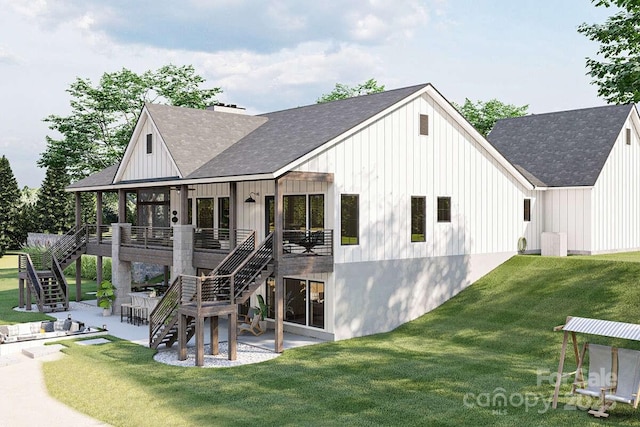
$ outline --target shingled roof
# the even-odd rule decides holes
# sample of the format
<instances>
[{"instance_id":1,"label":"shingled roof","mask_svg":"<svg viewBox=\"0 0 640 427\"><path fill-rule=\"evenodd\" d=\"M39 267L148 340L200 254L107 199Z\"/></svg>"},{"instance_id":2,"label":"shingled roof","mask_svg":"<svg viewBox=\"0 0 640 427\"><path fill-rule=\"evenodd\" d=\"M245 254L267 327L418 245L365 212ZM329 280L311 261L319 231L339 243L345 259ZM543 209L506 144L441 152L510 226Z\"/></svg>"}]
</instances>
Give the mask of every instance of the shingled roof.
<instances>
[{"instance_id":1,"label":"shingled roof","mask_svg":"<svg viewBox=\"0 0 640 427\"><path fill-rule=\"evenodd\" d=\"M537 186L559 187L590 186L594 185L634 104L626 104L591 108L526 116L499 120L488 136L490 143Z\"/></svg>"},{"instance_id":2,"label":"shingled roof","mask_svg":"<svg viewBox=\"0 0 640 427\"><path fill-rule=\"evenodd\" d=\"M104 169L78 181L73 183L67 187L68 189L81 188L101 187L111 185L114 179L116 172L118 168L119 164L115 164Z\"/></svg>"},{"instance_id":3,"label":"shingled roof","mask_svg":"<svg viewBox=\"0 0 640 427\"><path fill-rule=\"evenodd\" d=\"M176 107L158 104L145 104L146 108L154 122L182 176L187 176L205 163L254 130L267 121L265 117L254 116L198 109Z\"/></svg>"},{"instance_id":4,"label":"shingled roof","mask_svg":"<svg viewBox=\"0 0 640 427\"><path fill-rule=\"evenodd\" d=\"M186 178L202 178L267 174L274 173L292 162L344 133L396 103L424 88L427 84L414 86L332 102L312 105L265 114L257 117L268 119L265 123L191 174Z\"/></svg>"}]
</instances>

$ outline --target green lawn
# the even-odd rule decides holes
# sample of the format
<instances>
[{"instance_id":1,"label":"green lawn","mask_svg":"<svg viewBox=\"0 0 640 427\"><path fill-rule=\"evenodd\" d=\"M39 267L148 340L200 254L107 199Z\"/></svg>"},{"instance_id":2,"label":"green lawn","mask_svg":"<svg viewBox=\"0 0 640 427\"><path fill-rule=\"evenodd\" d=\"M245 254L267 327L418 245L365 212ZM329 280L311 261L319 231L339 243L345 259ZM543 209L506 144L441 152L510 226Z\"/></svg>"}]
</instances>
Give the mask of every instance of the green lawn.
<instances>
[{"instance_id":1,"label":"green lawn","mask_svg":"<svg viewBox=\"0 0 640 427\"><path fill-rule=\"evenodd\" d=\"M640 323L640 263L574 258L544 258L537 256L517 256L434 311L389 333L289 350L280 357L266 363L223 369L179 368L153 362L153 350L119 340L100 346L81 346L65 341L67 358L44 364L45 377L50 393L68 405L114 426L275 425L496 425L500 426L615 425L640 425L640 414L625 405L618 405L607 421L593 419L582 410L546 409L553 389L547 373L556 371L562 335L551 331L554 326L564 323L567 314ZM595 341L632 347L629 342L600 339ZM505 395L510 402L502 407L495 398ZM560 409L570 401L563 396ZM565 370L573 368L570 357Z\"/></svg>"}]
</instances>

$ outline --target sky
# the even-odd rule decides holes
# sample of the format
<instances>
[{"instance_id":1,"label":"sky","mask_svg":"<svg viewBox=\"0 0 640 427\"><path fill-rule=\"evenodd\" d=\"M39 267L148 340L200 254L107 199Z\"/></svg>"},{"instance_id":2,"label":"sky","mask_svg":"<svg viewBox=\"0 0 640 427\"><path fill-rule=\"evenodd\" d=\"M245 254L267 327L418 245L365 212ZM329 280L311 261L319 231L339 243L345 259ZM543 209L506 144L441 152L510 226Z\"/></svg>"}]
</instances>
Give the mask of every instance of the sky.
<instances>
[{"instance_id":1,"label":"sky","mask_svg":"<svg viewBox=\"0 0 640 427\"><path fill-rule=\"evenodd\" d=\"M81 0L0 0L0 155L7 155L19 186L39 187L46 172L35 164L46 147L46 136L60 137L42 121L50 114L65 116L71 113L68 87L78 76L97 82L102 74L126 68L139 73L169 64L194 66L197 73L207 79L202 88L222 87L218 100L246 108L249 115L313 104L320 95L330 92L337 83L354 85L373 78L389 89L431 82L449 101L458 102L497 99L508 104L528 105L531 114L604 105L585 70L585 57L596 57L598 45L575 31L581 23L601 23L614 12L585 0L333 0L315 1L289 0Z\"/></svg>"}]
</instances>

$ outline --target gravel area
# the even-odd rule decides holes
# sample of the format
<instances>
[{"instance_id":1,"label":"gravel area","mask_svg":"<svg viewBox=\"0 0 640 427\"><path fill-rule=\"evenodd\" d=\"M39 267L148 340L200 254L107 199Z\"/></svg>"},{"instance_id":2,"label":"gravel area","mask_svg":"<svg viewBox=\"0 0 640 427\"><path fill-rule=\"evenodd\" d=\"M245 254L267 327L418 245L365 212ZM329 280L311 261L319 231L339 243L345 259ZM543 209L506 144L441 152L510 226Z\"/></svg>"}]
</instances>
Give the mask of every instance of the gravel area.
<instances>
[{"instance_id":1,"label":"gravel area","mask_svg":"<svg viewBox=\"0 0 640 427\"><path fill-rule=\"evenodd\" d=\"M212 355L208 354L211 348L208 344L204 346L204 368L211 368L230 367L262 362L278 357L280 355L269 350L238 342L237 347L237 359L233 361L228 360L228 342L219 342L219 355ZM183 361L178 360L178 349L166 349L160 350L153 358L158 362L181 367L195 367L195 347L187 347L187 359Z\"/></svg>"}]
</instances>

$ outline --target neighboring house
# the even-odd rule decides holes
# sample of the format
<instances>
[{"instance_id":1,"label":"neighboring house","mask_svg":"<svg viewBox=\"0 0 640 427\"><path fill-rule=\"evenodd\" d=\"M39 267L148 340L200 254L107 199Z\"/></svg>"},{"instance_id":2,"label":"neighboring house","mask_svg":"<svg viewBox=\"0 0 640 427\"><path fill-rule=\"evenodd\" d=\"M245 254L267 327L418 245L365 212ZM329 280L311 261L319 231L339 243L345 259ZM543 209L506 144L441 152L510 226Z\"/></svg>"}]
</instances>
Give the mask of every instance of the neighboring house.
<instances>
[{"instance_id":1,"label":"neighboring house","mask_svg":"<svg viewBox=\"0 0 640 427\"><path fill-rule=\"evenodd\" d=\"M540 190L541 200L544 207L542 214L544 231L566 233L568 252L575 254L593 254L607 252L640 250L640 244L640 142L638 138L640 123L637 109L631 104L599 107L543 114L538 114L498 121L488 137L489 141Z\"/></svg>"},{"instance_id":2,"label":"neighboring house","mask_svg":"<svg viewBox=\"0 0 640 427\"><path fill-rule=\"evenodd\" d=\"M130 290L130 263L135 260L171 266L174 284L212 271L219 284L235 267L261 264L270 279L248 270L237 272L235 287L245 275L250 283L232 301L256 303L255 294L265 294L276 336L276 350L282 351L282 330L329 339L343 339L390 330L433 309L516 253L520 237L526 237L529 252L539 252L542 231L562 231L573 225L554 210L589 211L593 233L583 229L581 244L570 249L587 252L632 247L610 236L596 228L596 221L623 221L636 211L621 192L612 199L613 179L638 194L639 172L630 161L618 175L624 152L607 162L599 180L591 172L585 181L556 181L515 155L520 152L536 157L540 153L525 141L525 149L508 145L526 132L506 129L530 117L499 122L491 134L495 147L478 133L430 83L256 116L243 115L243 110L220 106L202 110L148 104L143 110L121 163L67 187L76 194L77 212L80 192L96 192L100 205L103 192L119 192L119 224L88 226L86 253L112 257L114 282L121 302ZM611 125L615 152L627 150L639 155L637 136L631 147L626 145L624 128L633 122L635 136L638 116L634 107L603 107L603 115L616 114L622 119L610 121L594 117L595 125ZM137 195L136 225L125 224L125 198L128 192ZM558 157L581 153L574 170L590 169L591 150L571 150ZM595 208L605 190L612 203L610 218ZM253 256L235 248L250 236L249 250L258 247ZM269 265L254 257L258 252L268 257ZM606 135L591 144L596 149ZM574 187L590 185L586 193Z\"/></svg>"}]
</instances>

